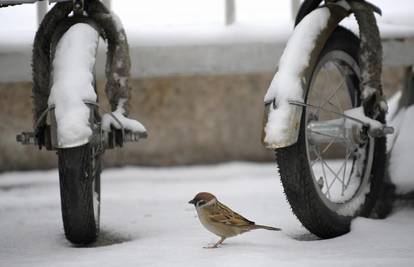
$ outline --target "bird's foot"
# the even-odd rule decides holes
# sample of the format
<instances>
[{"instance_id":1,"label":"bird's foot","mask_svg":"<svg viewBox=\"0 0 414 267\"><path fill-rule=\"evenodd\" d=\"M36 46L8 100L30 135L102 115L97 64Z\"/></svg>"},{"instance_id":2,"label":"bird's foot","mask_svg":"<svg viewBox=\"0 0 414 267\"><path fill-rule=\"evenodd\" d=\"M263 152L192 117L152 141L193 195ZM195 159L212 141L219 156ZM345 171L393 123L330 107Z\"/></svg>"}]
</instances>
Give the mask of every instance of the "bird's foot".
<instances>
[{"instance_id":1,"label":"bird's foot","mask_svg":"<svg viewBox=\"0 0 414 267\"><path fill-rule=\"evenodd\" d=\"M216 243L212 246L204 247L205 248L209 248L210 249L214 248L218 248L218 246L222 244L225 239L225 237L221 237L221 239Z\"/></svg>"},{"instance_id":2,"label":"bird's foot","mask_svg":"<svg viewBox=\"0 0 414 267\"><path fill-rule=\"evenodd\" d=\"M216 243L215 245L209 246L202 247L205 249L214 249L219 247Z\"/></svg>"}]
</instances>

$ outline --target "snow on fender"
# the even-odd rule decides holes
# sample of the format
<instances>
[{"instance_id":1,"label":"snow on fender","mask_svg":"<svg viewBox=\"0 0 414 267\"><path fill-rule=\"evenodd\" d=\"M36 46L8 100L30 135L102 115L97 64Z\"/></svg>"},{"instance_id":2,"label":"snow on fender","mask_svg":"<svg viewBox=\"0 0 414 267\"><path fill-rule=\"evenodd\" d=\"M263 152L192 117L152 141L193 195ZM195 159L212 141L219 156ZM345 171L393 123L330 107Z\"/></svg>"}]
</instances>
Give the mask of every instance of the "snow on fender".
<instances>
[{"instance_id":1,"label":"snow on fender","mask_svg":"<svg viewBox=\"0 0 414 267\"><path fill-rule=\"evenodd\" d=\"M48 102L49 106L55 105L55 113L57 124L57 131L58 147L65 148L79 146L87 143L92 133L89 123L89 119L90 111L84 101L96 102L97 98L93 85L94 79L93 74L99 37L98 32L91 26L85 23L79 23L72 26L61 38L57 46L53 63L53 83Z\"/></svg>"},{"instance_id":2,"label":"snow on fender","mask_svg":"<svg viewBox=\"0 0 414 267\"><path fill-rule=\"evenodd\" d=\"M323 30L328 27L328 21L330 17L330 9L326 8L318 8L309 14L298 24L288 42L279 62L279 68L273 79L264 99L268 107L265 114L265 120L263 142L266 147L273 149L284 147L294 144L297 140L299 132L302 107L289 104L289 101L298 101L303 102L304 92L303 83L302 79L304 71L309 65L311 53L315 47L316 41Z\"/></svg>"}]
</instances>

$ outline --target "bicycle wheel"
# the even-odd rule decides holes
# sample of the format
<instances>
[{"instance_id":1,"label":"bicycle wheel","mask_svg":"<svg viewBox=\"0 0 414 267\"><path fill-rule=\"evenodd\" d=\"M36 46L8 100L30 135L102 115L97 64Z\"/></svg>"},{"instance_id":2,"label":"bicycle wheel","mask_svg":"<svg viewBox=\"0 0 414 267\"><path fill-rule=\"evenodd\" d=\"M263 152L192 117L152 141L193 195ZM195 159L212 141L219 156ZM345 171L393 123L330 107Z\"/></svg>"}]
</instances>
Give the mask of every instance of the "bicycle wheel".
<instances>
[{"instance_id":1,"label":"bicycle wheel","mask_svg":"<svg viewBox=\"0 0 414 267\"><path fill-rule=\"evenodd\" d=\"M311 72L311 78L307 79L305 101L308 105L304 110L301 121L301 126L297 143L291 146L276 150L277 162L281 179L285 193L294 213L300 221L309 231L322 238L331 238L349 232L351 220L357 216L368 216L374 205L383 182L385 161L385 138L372 138L362 131L358 132L359 140L354 140L353 135L343 134L346 130L334 125L335 119L344 119L340 114L346 110L361 106L360 79L360 70L358 61L359 39L348 30L338 27L334 32L326 44ZM326 134L328 127L334 128L332 135ZM375 118L384 121L384 113ZM325 133L317 132L321 128L325 129ZM365 109L373 108L366 105Z\"/></svg>"},{"instance_id":2,"label":"bicycle wheel","mask_svg":"<svg viewBox=\"0 0 414 267\"><path fill-rule=\"evenodd\" d=\"M87 144L79 147L60 149L58 151L58 158L62 215L65 235L69 241L75 244L86 244L95 241L98 235L99 229L100 207L100 175L101 169L100 162L100 158L91 144Z\"/></svg>"},{"instance_id":3,"label":"bicycle wheel","mask_svg":"<svg viewBox=\"0 0 414 267\"><path fill-rule=\"evenodd\" d=\"M100 213L100 184L101 162L100 156L102 147L98 144L83 141L79 145L63 147L57 149L60 187L62 219L66 238L72 243L82 245L96 241L99 231ZM92 20L82 17L72 17L60 23L54 35L52 48L53 60L61 63L63 58L67 59L68 54L74 59L63 62L66 64L53 64L52 91L54 84L58 85L58 90L65 90L65 100L69 103L79 103L78 96L72 96L73 92L66 94L67 90L74 90L72 80L65 77L75 70L83 70L74 77L87 81L76 85L82 89L81 93L89 94L87 90L96 90L95 66L95 58L90 60L83 60L84 53L89 59L90 53L89 41L85 41L79 44L72 44L86 39L95 28ZM96 107L88 107L94 111L89 112L89 126L92 130L92 135L97 135L96 130L100 128L100 117ZM62 131L61 125L57 121L57 132ZM67 109L74 108L68 104ZM58 104L62 105L62 98ZM88 140L95 140L94 136ZM92 29L86 32L85 28ZM58 107L56 103L56 111Z\"/></svg>"}]
</instances>

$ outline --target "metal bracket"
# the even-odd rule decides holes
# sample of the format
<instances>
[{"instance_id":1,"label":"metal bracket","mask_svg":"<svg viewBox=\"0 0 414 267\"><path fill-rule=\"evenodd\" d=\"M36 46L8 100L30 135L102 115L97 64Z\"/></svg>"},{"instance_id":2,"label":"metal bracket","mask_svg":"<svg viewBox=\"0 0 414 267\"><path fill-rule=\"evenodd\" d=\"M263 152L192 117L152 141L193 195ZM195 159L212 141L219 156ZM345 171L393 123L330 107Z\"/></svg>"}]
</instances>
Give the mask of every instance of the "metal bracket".
<instances>
[{"instance_id":1,"label":"metal bracket","mask_svg":"<svg viewBox=\"0 0 414 267\"><path fill-rule=\"evenodd\" d=\"M352 0L354 1L361 2L368 8L372 11L382 16L382 10L377 6L367 1L356 0Z\"/></svg>"},{"instance_id":2,"label":"metal bracket","mask_svg":"<svg viewBox=\"0 0 414 267\"><path fill-rule=\"evenodd\" d=\"M339 116L343 118L359 124L366 129L367 129L367 134L371 137L376 138L383 137L389 134L393 134L394 132L394 128L381 123L382 127L378 128L374 128L368 123L364 121L342 113L331 110L326 109L321 107L310 104L297 101L289 101L289 104L302 107L313 108L319 109L325 112L328 112ZM331 126L333 125L328 125L326 126L320 126L320 128L324 127L328 129L329 130L335 127Z\"/></svg>"},{"instance_id":3,"label":"metal bracket","mask_svg":"<svg viewBox=\"0 0 414 267\"><path fill-rule=\"evenodd\" d=\"M83 15L84 9L84 0L72 0L73 6L73 11L76 16Z\"/></svg>"},{"instance_id":4,"label":"metal bracket","mask_svg":"<svg viewBox=\"0 0 414 267\"><path fill-rule=\"evenodd\" d=\"M112 128L110 132L103 131L100 126L93 129L93 133L89 141L102 149L107 148L122 147L125 142L137 142L141 139L147 138L147 132L132 132L125 129L121 121L117 118L112 113L105 110L96 102L90 101L84 101L85 104L95 107L110 115L121 127L121 129ZM34 132L24 132L16 136L16 141L24 145L36 145L40 147L45 146L47 150L52 150L56 149L56 136L53 136L56 129L52 130L52 126L48 125L40 126L42 121L44 120L49 112L55 108L54 104L49 106L44 110L39 118L35 123Z\"/></svg>"}]
</instances>

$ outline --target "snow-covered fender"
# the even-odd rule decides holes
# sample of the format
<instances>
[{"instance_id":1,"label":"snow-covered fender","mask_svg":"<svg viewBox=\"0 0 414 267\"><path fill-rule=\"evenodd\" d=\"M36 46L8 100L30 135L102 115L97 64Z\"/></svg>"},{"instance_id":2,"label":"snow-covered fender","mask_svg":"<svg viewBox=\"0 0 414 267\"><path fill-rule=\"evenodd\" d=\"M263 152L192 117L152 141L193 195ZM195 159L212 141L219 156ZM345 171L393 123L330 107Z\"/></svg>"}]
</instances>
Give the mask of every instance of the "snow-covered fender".
<instances>
[{"instance_id":1,"label":"snow-covered fender","mask_svg":"<svg viewBox=\"0 0 414 267\"><path fill-rule=\"evenodd\" d=\"M312 11L298 24L288 42L279 62L279 67L264 98L265 108L262 137L262 142L266 148L275 149L289 146L295 144L298 138L303 107L289 104L290 101L296 101L303 102L306 90L306 83L311 77L311 73L324 46L332 33L338 25L340 21L354 12L360 27L361 43L361 62L363 97L366 102L375 99L380 109L386 109L386 105L383 99L380 79L381 69L382 49L378 30L373 13L380 10L366 1L327 1L327 4Z\"/></svg>"},{"instance_id":2,"label":"snow-covered fender","mask_svg":"<svg viewBox=\"0 0 414 267\"><path fill-rule=\"evenodd\" d=\"M128 104L130 88L128 82L130 71L130 67L129 48L125 31L117 17L112 13L98 0L90 0L85 2L85 10L87 17L85 22L94 27L108 41L108 50L105 75L107 79L106 88L106 92L113 111L127 115L128 111ZM51 79L52 67L51 52L53 40L58 35L59 26L65 24L71 20L70 15L73 10L73 4L70 0L69 2L59 2L46 14L36 34L33 49L33 87L34 125L36 138L40 147L45 146L42 142L42 136L46 134L46 120L45 111L50 110L49 99L51 91ZM86 142L86 138L76 138L77 139L59 147L72 147Z\"/></svg>"}]
</instances>

